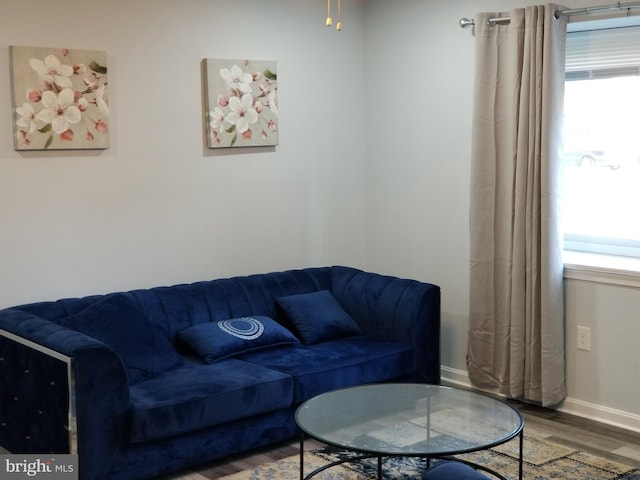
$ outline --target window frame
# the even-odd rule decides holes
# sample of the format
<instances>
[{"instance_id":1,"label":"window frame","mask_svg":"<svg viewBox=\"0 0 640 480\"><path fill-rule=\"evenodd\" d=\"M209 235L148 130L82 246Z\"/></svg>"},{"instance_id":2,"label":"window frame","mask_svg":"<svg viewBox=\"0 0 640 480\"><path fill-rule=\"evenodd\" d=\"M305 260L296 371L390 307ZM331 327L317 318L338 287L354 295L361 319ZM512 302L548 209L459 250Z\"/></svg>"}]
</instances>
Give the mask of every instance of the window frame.
<instances>
[{"instance_id":1,"label":"window frame","mask_svg":"<svg viewBox=\"0 0 640 480\"><path fill-rule=\"evenodd\" d=\"M564 234L563 242L564 252L564 279L579 280L640 288L640 240L624 239L624 240L573 234ZM640 26L640 15L584 21L569 22L567 26L567 33L635 26ZM571 73L566 75L567 81L585 79L586 75ZM633 69L623 69L616 72L620 74L636 73Z\"/></svg>"}]
</instances>

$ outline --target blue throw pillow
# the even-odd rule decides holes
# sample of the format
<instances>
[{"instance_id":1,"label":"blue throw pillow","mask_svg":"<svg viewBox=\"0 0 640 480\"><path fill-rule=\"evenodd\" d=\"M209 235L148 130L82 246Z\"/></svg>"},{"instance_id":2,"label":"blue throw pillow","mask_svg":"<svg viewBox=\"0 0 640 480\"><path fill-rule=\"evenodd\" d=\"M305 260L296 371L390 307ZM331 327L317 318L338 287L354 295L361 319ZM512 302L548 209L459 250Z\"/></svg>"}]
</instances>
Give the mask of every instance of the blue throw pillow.
<instances>
[{"instance_id":1,"label":"blue throw pillow","mask_svg":"<svg viewBox=\"0 0 640 480\"><path fill-rule=\"evenodd\" d=\"M244 317L214 322L209 322L195 325L179 332L178 336L200 355L206 363L213 363L219 360L243 353L274 346L299 343L298 339L285 328L269 317L263 316L256 316L252 317Z\"/></svg>"},{"instance_id":2,"label":"blue throw pillow","mask_svg":"<svg viewBox=\"0 0 640 480\"><path fill-rule=\"evenodd\" d=\"M440 461L428 469L424 474L422 478L424 480L489 480L489 478L470 466L458 461Z\"/></svg>"},{"instance_id":3,"label":"blue throw pillow","mask_svg":"<svg viewBox=\"0 0 640 480\"><path fill-rule=\"evenodd\" d=\"M342 307L332 294L326 290L278 298L276 302L282 308L289 320L293 323L305 344L315 344L328 340L347 336L362 335L362 331L355 321Z\"/></svg>"},{"instance_id":4,"label":"blue throw pillow","mask_svg":"<svg viewBox=\"0 0 640 480\"><path fill-rule=\"evenodd\" d=\"M181 363L182 359L167 338L157 329L151 323L140 309L124 294L111 294L98 301L79 313L67 318L61 323L66 326L82 332L102 342L114 350L121 359L127 371L129 382L133 383L153 377L162 372Z\"/></svg>"}]
</instances>

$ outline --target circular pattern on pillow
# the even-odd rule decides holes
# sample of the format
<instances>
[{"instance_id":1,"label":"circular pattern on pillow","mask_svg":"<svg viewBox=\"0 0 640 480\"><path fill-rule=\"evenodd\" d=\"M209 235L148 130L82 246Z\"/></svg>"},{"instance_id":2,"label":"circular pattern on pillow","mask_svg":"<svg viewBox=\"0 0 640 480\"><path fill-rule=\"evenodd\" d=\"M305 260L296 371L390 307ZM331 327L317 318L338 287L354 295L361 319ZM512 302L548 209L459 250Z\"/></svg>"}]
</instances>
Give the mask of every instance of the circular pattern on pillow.
<instances>
[{"instance_id":1,"label":"circular pattern on pillow","mask_svg":"<svg viewBox=\"0 0 640 480\"><path fill-rule=\"evenodd\" d=\"M258 338L264 333L264 324L255 318L247 317L238 318L220 321L219 320L218 325L221 330L236 337L247 340L253 340Z\"/></svg>"}]
</instances>

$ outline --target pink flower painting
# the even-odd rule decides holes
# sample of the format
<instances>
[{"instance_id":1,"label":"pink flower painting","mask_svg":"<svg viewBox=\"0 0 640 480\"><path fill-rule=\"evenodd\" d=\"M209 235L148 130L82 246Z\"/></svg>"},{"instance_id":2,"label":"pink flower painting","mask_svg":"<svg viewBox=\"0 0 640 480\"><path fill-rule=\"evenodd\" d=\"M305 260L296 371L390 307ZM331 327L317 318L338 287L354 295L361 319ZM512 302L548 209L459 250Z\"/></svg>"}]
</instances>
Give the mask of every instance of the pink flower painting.
<instances>
[{"instance_id":1,"label":"pink flower painting","mask_svg":"<svg viewBox=\"0 0 640 480\"><path fill-rule=\"evenodd\" d=\"M278 102L277 69L274 61L204 59L203 63L205 86L207 144L209 148L272 146L278 145Z\"/></svg>"},{"instance_id":2,"label":"pink flower painting","mask_svg":"<svg viewBox=\"0 0 640 480\"><path fill-rule=\"evenodd\" d=\"M14 119L14 141L16 150L104 149L109 148L109 109L106 52L96 51L12 46L10 50Z\"/></svg>"}]
</instances>

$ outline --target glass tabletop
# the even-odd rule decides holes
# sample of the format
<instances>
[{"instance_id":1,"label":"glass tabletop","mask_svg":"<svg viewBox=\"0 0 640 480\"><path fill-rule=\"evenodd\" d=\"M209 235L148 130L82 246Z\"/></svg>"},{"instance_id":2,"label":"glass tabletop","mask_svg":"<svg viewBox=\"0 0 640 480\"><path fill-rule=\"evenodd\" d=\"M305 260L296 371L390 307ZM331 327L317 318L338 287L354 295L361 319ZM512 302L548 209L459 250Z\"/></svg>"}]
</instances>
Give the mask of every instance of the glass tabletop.
<instances>
[{"instance_id":1,"label":"glass tabletop","mask_svg":"<svg viewBox=\"0 0 640 480\"><path fill-rule=\"evenodd\" d=\"M360 452L384 455L432 456L454 455L488 448L504 443L518 435L522 430L524 422L519 412L505 402L487 395L462 389L435 385L397 383L368 385L337 390L322 394L305 402L297 409L295 419L300 429L309 436L326 444Z\"/></svg>"}]
</instances>

